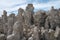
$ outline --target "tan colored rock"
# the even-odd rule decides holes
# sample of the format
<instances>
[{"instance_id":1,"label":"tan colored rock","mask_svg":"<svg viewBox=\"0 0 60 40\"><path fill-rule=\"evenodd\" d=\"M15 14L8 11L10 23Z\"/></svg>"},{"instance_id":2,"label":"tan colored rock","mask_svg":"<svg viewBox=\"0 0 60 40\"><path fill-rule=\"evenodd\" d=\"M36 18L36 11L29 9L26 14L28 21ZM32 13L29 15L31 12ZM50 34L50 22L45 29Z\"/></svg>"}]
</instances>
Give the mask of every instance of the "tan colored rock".
<instances>
[{"instance_id":1,"label":"tan colored rock","mask_svg":"<svg viewBox=\"0 0 60 40\"><path fill-rule=\"evenodd\" d=\"M5 35L4 34L0 34L0 40L6 40Z\"/></svg>"},{"instance_id":2,"label":"tan colored rock","mask_svg":"<svg viewBox=\"0 0 60 40\"><path fill-rule=\"evenodd\" d=\"M8 35L12 34L13 30L13 26L16 20L15 17L15 13L14 15L13 13L9 15L8 20L8 31L7 35Z\"/></svg>"},{"instance_id":3,"label":"tan colored rock","mask_svg":"<svg viewBox=\"0 0 60 40\"><path fill-rule=\"evenodd\" d=\"M43 11L37 11L34 15L34 21L35 25L36 25L40 27L44 27L45 25L45 21L47 16L45 12Z\"/></svg>"},{"instance_id":4,"label":"tan colored rock","mask_svg":"<svg viewBox=\"0 0 60 40\"><path fill-rule=\"evenodd\" d=\"M60 21L59 23L60 19L59 12L57 9L52 8L50 11L48 16L46 20L45 27L49 29L50 28L54 30L56 30L56 26L60 26Z\"/></svg>"},{"instance_id":5,"label":"tan colored rock","mask_svg":"<svg viewBox=\"0 0 60 40\"><path fill-rule=\"evenodd\" d=\"M37 27L34 27L33 35L33 39L35 40L39 40L39 32Z\"/></svg>"},{"instance_id":6,"label":"tan colored rock","mask_svg":"<svg viewBox=\"0 0 60 40\"><path fill-rule=\"evenodd\" d=\"M33 19L34 9L33 4L28 4L26 8L26 10L24 14L25 23L29 25L33 24Z\"/></svg>"}]
</instances>

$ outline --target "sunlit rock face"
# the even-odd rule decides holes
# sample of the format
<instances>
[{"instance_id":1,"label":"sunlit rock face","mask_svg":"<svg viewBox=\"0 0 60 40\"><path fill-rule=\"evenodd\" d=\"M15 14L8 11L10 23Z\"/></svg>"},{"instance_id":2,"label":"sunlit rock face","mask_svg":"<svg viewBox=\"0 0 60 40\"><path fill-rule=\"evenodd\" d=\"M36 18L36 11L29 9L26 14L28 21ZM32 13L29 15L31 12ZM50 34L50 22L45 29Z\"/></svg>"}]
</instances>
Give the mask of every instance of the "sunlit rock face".
<instances>
[{"instance_id":1,"label":"sunlit rock face","mask_svg":"<svg viewBox=\"0 0 60 40\"><path fill-rule=\"evenodd\" d=\"M43 11L37 11L34 15L34 21L35 25L36 25L40 27L44 27L45 25L45 21L47 16L45 12Z\"/></svg>"},{"instance_id":2,"label":"sunlit rock face","mask_svg":"<svg viewBox=\"0 0 60 40\"><path fill-rule=\"evenodd\" d=\"M32 18L33 20L34 9L33 4L28 4L25 11L24 15L25 23L28 23L26 24L31 25L33 22Z\"/></svg>"},{"instance_id":3,"label":"sunlit rock face","mask_svg":"<svg viewBox=\"0 0 60 40\"><path fill-rule=\"evenodd\" d=\"M0 34L0 40L6 40L5 35L4 34Z\"/></svg>"},{"instance_id":4,"label":"sunlit rock face","mask_svg":"<svg viewBox=\"0 0 60 40\"><path fill-rule=\"evenodd\" d=\"M22 12L23 14L23 9L20 8L18 11L18 15L17 20L14 24L15 25L11 27L13 27L13 31L12 34L7 37L8 40L21 40L23 39L23 24L21 23L23 23L22 19L23 21ZM10 36L10 37L9 38L9 36ZM12 39L10 39L10 38L11 38ZM15 39L13 39L13 38L14 38Z\"/></svg>"},{"instance_id":5,"label":"sunlit rock face","mask_svg":"<svg viewBox=\"0 0 60 40\"><path fill-rule=\"evenodd\" d=\"M13 13L12 13L8 16L7 17L7 13L4 9L2 17L0 17L0 40L60 40L60 9L54 9L53 5L51 9L51 10L48 11L48 12L41 10L36 11L38 12L34 12L34 8L33 4L29 4L27 5L25 10L21 8L18 9L18 14L16 15Z\"/></svg>"},{"instance_id":6,"label":"sunlit rock face","mask_svg":"<svg viewBox=\"0 0 60 40\"><path fill-rule=\"evenodd\" d=\"M60 23L59 20L60 22L59 10L58 9L54 9L53 6L49 13L49 15L46 20L46 27L50 28L55 30L57 25L58 26L60 27ZM50 26L47 25L48 23L49 25Z\"/></svg>"},{"instance_id":7,"label":"sunlit rock face","mask_svg":"<svg viewBox=\"0 0 60 40\"><path fill-rule=\"evenodd\" d=\"M2 19L3 19L3 23L7 23L7 13L4 9Z\"/></svg>"},{"instance_id":8,"label":"sunlit rock face","mask_svg":"<svg viewBox=\"0 0 60 40\"><path fill-rule=\"evenodd\" d=\"M22 21L20 22L24 22L24 20L23 16L24 10L21 8L19 8L18 11L17 20Z\"/></svg>"},{"instance_id":9,"label":"sunlit rock face","mask_svg":"<svg viewBox=\"0 0 60 40\"><path fill-rule=\"evenodd\" d=\"M2 19L2 23L3 29L3 33L5 36L6 38L7 36L7 31L8 23L7 25L8 20L6 19L8 19L6 10L3 11Z\"/></svg>"},{"instance_id":10,"label":"sunlit rock face","mask_svg":"<svg viewBox=\"0 0 60 40\"><path fill-rule=\"evenodd\" d=\"M15 13L14 15L13 13L9 15L8 20L8 34L7 32L8 35L12 34L13 28L13 26L16 20L15 17Z\"/></svg>"},{"instance_id":11,"label":"sunlit rock face","mask_svg":"<svg viewBox=\"0 0 60 40\"><path fill-rule=\"evenodd\" d=\"M39 32L37 27L34 27L33 36L34 40L39 40Z\"/></svg>"}]
</instances>

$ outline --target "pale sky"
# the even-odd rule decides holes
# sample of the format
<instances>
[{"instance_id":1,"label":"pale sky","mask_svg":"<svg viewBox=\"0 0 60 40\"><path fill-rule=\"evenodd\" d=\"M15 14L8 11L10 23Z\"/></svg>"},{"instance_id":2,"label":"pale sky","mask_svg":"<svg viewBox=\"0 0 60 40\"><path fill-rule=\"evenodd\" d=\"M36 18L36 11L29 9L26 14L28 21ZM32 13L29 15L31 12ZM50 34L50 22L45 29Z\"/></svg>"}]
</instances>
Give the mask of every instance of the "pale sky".
<instances>
[{"instance_id":1,"label":"pale sky","mask_svg":"<svg viewBox=\"0 0 60 40\"><path fill-rule=\"evenodd\" d=\"M11 13L13 13L17 14L17 10L20 8L21 8L25 9L27 5L27 4L32 3L36 11L37 10L50 10L51 6L54 6L56 8L60 8L60 0L0 0L0 17L3 13L3 10L6 10L8 15Z\"/></svg>"}]
</instances>

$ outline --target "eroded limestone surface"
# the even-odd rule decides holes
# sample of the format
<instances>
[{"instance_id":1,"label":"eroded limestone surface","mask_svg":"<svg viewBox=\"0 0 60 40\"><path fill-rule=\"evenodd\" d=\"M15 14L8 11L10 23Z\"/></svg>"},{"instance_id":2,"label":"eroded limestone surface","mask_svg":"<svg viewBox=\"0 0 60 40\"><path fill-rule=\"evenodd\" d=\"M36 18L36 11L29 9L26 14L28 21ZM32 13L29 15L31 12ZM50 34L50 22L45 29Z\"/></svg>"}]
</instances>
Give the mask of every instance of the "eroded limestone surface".
<instances>
[{"instance_id":1,"label":"eroded limestone surface","mask_svg":"<svg viewBox=\"0 0 60 40\"><path fill-rule=\"evenodd\" d=\"M7 14L6 10L3 11L3 14L1 18L0 16L0 40L60 40L60 9L54 9L53 5L51 8L52 9L47 12L42 10L38 10L37 12L34 12L34 5L33 4L29 4L27 5L25 10L21 8L18 9L18 14L16 15L13 13L11 13L8 17Z\"/></svg>"}]
</instances>

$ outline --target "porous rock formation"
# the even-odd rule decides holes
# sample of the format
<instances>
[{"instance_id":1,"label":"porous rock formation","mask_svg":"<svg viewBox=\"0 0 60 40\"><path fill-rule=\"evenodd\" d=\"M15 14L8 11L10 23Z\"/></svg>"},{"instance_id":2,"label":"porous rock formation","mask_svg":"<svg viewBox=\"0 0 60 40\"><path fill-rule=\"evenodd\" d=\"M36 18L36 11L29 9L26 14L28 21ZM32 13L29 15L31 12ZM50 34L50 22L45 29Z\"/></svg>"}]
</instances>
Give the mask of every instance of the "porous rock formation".
<instances>
[{"instance_id":1,"label":"porous rock formation","mask_svg":"<svg viewBox=\"0 0 60 40\"><path fill-rule=\"evenodd\" d=\"M24 10L21 8L18 9L18 14L16 15L13 13L12 13L8 16L7 17L7 13L4 9L2 17L0 17L0 40L60 40L60 9L54 9L54 7L52 6L48 13L46 11L40 10L36 12L34 12L34 8L33 4L28 4L25 10Z\"/></svg>"}]
</instances>

